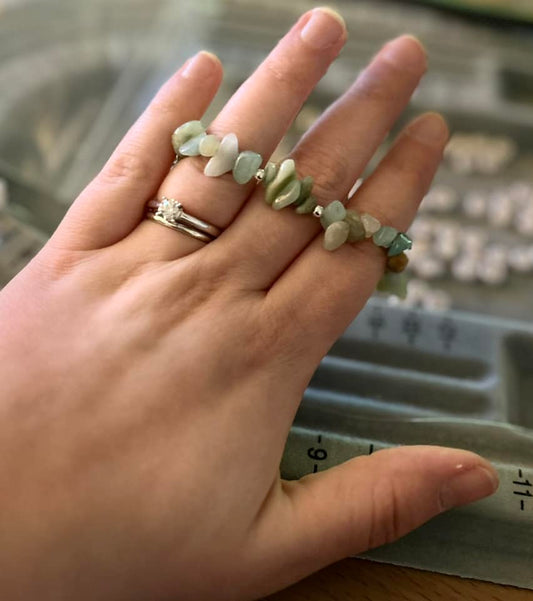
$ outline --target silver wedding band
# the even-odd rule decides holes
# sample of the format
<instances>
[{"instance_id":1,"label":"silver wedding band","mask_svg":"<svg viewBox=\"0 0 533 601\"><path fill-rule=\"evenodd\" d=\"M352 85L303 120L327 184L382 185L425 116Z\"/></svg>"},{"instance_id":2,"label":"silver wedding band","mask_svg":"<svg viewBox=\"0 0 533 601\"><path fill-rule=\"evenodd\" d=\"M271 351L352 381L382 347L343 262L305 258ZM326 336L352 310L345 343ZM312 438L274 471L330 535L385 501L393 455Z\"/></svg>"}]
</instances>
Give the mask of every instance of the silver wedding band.
<instances>
[{"instance_id":1,"label":"silver wedding band","mask_svg":"<svg viewBox=\"0 0 533 601\"><path fill-rule=\"evenodd\" d=\"M212 241L220 235L221 230L215 226L185 212L182 205L174 199L170 199L166 197L153 200L148 203L146 217L154 221L172 229L186 234L196 239L207 243Z\"/></svg>"}]
</instances>

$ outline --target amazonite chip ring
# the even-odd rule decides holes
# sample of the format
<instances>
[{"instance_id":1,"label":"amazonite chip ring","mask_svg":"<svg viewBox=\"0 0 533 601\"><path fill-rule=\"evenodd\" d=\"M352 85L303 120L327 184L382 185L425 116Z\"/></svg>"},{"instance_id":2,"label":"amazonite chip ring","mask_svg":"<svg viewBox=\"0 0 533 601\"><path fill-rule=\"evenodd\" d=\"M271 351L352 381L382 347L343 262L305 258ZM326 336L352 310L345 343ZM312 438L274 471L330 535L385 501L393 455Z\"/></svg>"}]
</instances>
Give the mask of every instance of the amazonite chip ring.
<instances>
[{"instance_id":1,"label":"amazonite chip ring","mask_svg":"<svg viewBox=\"0 0 533 601\"><path fill-rule=\"evenodd\" d=\"M277 211L292 206L297 214L310 214L319 219L325 231L323 245L326 250L335 251L346 243L353 243L371 238L375 245L383 248L387 255L386 271L378 285L378 290L405 298L407 293L407 280L404 271L408 263L408 258L404 251L412 249L412 241L409 236L393 227L381 224L379 220L367 213L360 214L352 209L347 209L341 201L335 200L325 207L319 204L312 192L314 182L312 177L298 178L294 160L289 157L278 164L269 161L262 169L263 157L259 154L248 150L240 151L237 136L232 132L221 138L207 132L201 121L190 121L178 127L172 135L172 143L176 156L175 165L182 157L203 156L209 159L204 169L204 174L209 177L216 177L231 172L237 184L248 184L253 178L265 186L265 202Z\"/></svg>"}]
</instances>

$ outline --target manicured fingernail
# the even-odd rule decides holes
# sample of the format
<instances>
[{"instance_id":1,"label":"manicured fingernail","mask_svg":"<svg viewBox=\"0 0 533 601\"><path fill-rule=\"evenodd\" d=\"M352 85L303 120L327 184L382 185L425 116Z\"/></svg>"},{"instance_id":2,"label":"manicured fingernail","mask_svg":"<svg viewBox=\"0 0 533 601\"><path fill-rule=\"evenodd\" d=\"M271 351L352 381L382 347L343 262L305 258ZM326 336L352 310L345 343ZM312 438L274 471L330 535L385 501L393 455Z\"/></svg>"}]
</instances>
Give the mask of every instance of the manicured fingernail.
<instances>
[{"instance_id":1,"label":"manicured fingernail","mask_svg":"<svg viewBox=\"0 0 533 601\"><path fill-rule=\"evenodd\" d=\"M413 71L424 71L427 67L427 54L422 44L418 39L411 35L403 35L385 44L379 53L380 57L396 66Z\"/></svg>"},{"instance_id":2,"label":"manicured fingernail","mask_svg":"<svg viewBox=\"0 0 533 601\"><path fill-rule=\"evenodd\" d=\"M201 51L190 59L182 73L183 77L189 79L199 79L207 77L213 73L216 63L219 63L219 59L213 54L207 51Z\"/></svg>"},{"instance_id":3,"label":"manicured fingernail","mask_svg":"<svg viewBox=\"0 0 533 601\"><path fill-rule=\"evenodd\" d=\"M449 135L449 131L446 123L442 116L437 113L428 113L419 117L408 126L406 131L411 136L426 144L433 145L440 145L446 141Z\"/></svg>"},{"instance_id":4,"label":"manicured fingernail","mask_svg":"<svg viewBox=\"0 0 533 601\"><path fill-rule=\"evenodd\" d=\"M476 501L490 495L498 489L499 479L496 470L487 462L486 467L479 465L465 471L464 472L462 464L457 466L457 473L442 487L440 497L441 503L443 509L448 509Z\"/></svg>"},{"instance_id":5,"label":"manicured fingernail","mask_svg":"<svg viewBox=\"0 0 533 601\"><path fill-rule=\"evenodd\" d=\"M315 49L324 50L334 45L345 35L346 27L343 19L340 14L332 9L324 7L314 9L311 13L311 17L302 30L300 36L305 43Z\"/></svg>"}]
</instances>

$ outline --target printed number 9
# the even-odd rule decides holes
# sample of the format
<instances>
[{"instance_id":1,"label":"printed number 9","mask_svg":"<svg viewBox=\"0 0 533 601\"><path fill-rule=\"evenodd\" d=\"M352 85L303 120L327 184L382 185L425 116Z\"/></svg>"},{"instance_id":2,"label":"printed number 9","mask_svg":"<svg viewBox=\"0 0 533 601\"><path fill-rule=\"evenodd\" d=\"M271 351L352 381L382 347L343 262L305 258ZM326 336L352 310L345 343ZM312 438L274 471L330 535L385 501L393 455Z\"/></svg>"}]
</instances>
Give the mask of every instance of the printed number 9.
<instances>
[{"instance_id":1,"label":"printed number 9","mask_svg":"<svg viewBox=\"0 0 533 601\"><path fill-rule=\"evenodd\" d=\"M307 453L310 458L314 460L319 460L317 461L325 460L327 457L327 452L325 449L321 449L321 448L316 449L313 447L308 449Z\"/></svg>"}]
</instances>

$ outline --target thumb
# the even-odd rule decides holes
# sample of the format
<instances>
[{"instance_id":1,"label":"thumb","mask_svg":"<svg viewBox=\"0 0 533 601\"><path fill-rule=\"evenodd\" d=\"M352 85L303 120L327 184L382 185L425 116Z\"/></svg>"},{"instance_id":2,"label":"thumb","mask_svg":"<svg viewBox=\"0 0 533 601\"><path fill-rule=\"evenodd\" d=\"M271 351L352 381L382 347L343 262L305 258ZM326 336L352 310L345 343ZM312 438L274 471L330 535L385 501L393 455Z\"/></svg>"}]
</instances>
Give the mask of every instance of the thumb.
<instances>
[{"instance_id":1,"label":"thumb","mask_svg":"<svg viewBox=\"0 0 533 601\"><path fill-rule=\"evenodd\" d=\"M331 563L395 540L447 509L469 503L492 494L498 488L498 476L491 464L472 452L435 446L407 446L379 451L371 455L358 457L320 473L308 475L297 481L283 481L280 492L270 510L263 514L263 550L276 564L280 587L286 586Z\"/></svg>"}]
</instances>

